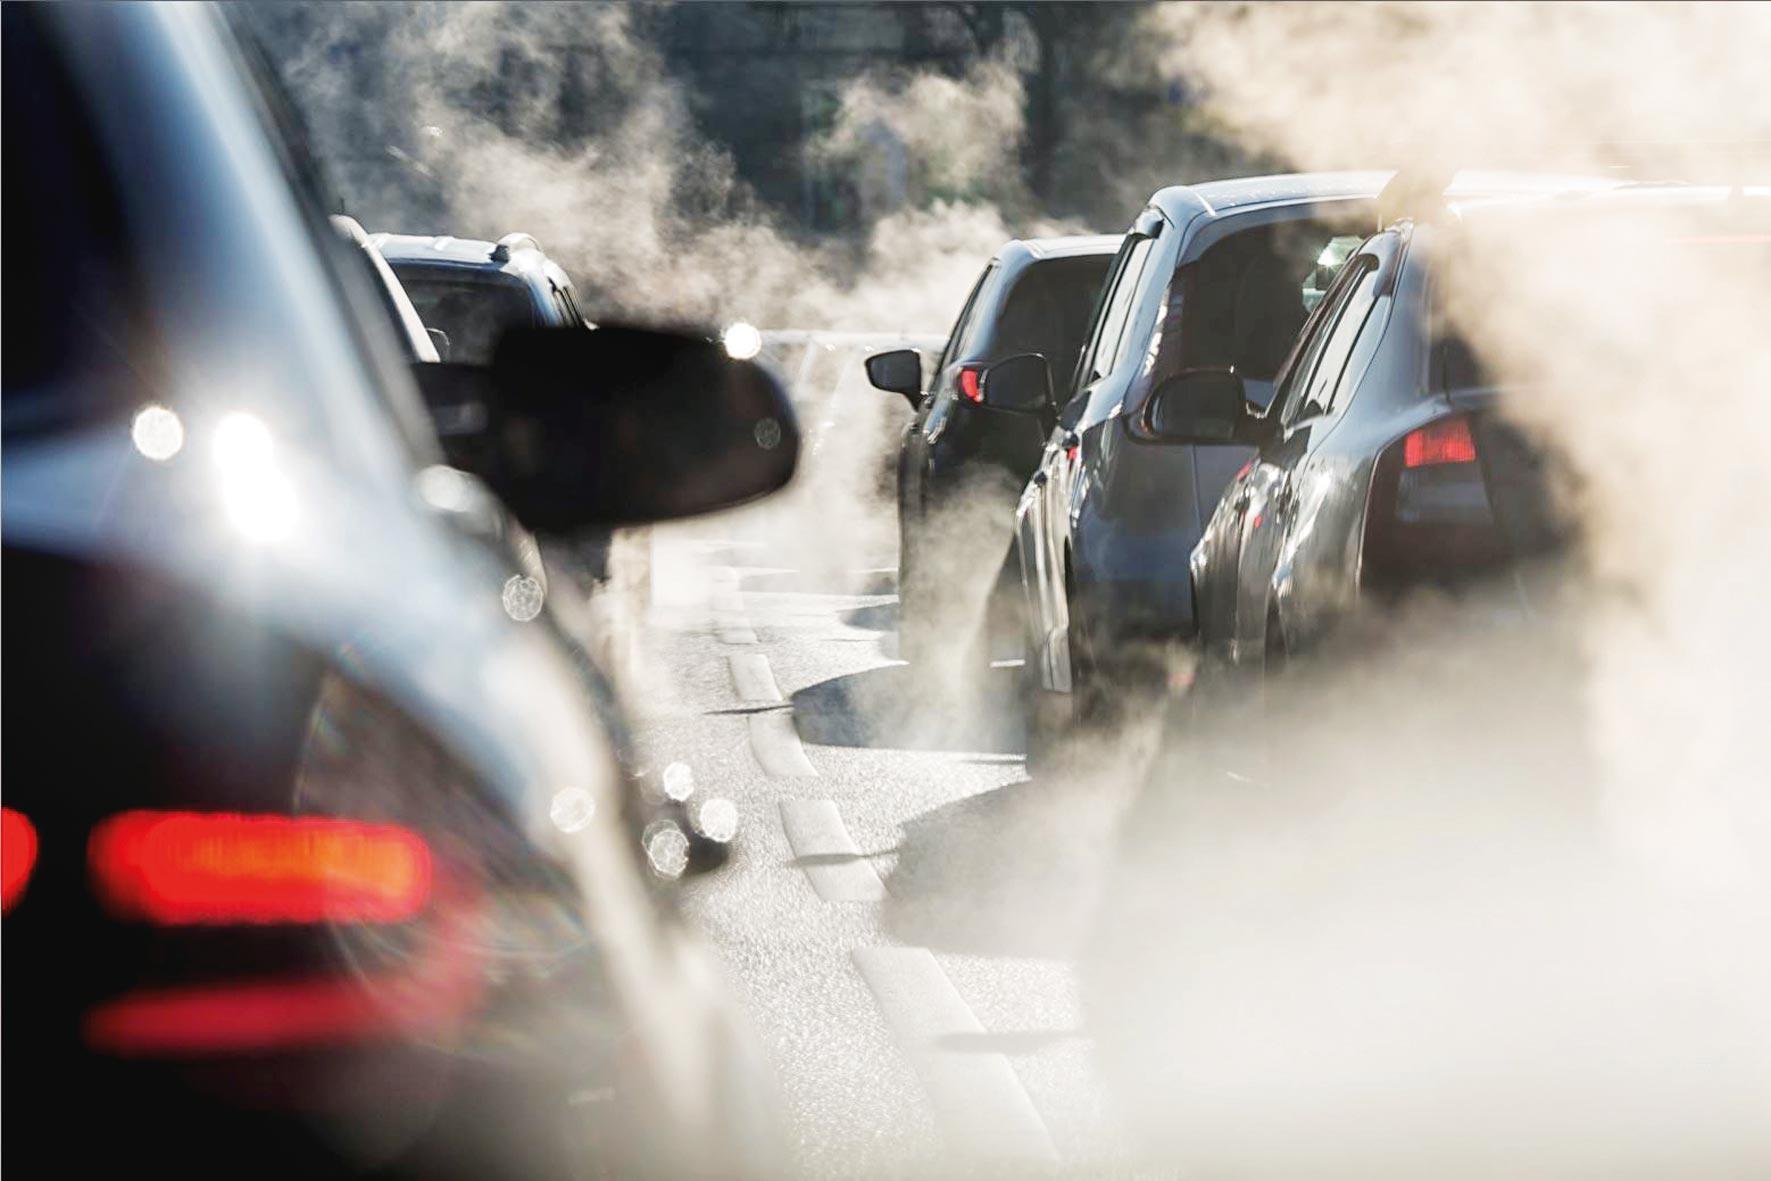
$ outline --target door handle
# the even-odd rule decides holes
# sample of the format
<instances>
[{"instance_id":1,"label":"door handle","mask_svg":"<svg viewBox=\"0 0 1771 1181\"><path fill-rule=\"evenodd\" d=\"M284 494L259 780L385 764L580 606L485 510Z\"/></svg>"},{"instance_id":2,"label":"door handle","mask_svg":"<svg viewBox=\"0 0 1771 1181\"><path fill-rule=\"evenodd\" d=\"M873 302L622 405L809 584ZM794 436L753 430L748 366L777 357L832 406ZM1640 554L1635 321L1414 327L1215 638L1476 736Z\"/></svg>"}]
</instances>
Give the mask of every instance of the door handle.
<instances>
[{"instance_id":1,"label":"door handle","mask_svg":"<svg viewBox=\"0 0 1771 1181\"><path fill-rule=\"evenodd\" d=\"M1237 493L1231 502L1232 509L1238 512L1245 511L1250 502L1251 497L1249 491L1245 488Z\"/></svg>"},{"instance_id":2,"label":"door handle","mask_svg":"<svg viewBox=\"0 0 1771 1181\"><path fill-rule=\"evenodd\" d=\"M1042 488L1047 484L1049 477L1047 472L1042 468L1034 473L1032 477L1032 485L1037 488Z\"/></svg>"}]
</instances>

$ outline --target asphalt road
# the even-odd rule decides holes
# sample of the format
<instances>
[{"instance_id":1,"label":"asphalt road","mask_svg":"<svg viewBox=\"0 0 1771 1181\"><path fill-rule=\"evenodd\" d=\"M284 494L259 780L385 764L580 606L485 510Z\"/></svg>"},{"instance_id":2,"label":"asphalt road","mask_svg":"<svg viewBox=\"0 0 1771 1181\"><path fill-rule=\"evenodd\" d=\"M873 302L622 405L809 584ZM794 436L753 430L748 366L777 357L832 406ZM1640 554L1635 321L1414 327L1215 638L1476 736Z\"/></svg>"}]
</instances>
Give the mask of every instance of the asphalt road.
<instances>
[{"instance_id":1,"label":"asphalt road","mask_svg":"<svg viewBox=\"0 0 1771 1181\"><path fill-rule=\"evenodd\" d=\"M1111 759L1095 758L1085 772L1029 779L1011 667L984 669L962 692L934 688L896 658L893 528L876 519L831 534L821 496L801 495L783 504L655 534L651 558L651 602L633 700L643 757L657 769L680 762L692 769L698 795L733 799L742 818L735 856L725 869L685 884L691 916L705 931L771 1055L801 1168L809 1176L1123 1174L1124 1138L1098 1076L1074 965L1099 900L1101 873L1126 788Z\"/></svg>"}]
</instances>

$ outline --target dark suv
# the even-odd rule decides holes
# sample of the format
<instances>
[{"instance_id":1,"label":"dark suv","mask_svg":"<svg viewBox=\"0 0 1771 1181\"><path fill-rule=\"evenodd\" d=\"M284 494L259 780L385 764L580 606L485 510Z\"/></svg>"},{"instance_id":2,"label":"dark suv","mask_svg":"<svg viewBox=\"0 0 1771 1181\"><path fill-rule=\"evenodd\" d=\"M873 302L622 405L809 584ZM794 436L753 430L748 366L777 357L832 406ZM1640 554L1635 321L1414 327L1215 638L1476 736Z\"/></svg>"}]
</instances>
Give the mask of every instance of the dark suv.
<instances>
[{"instance_id":1,"label":"dark suv","mask_svg":"<svg viewBox=\"0 0 1771 1181\"><path fill-rule=\"evenodd\" d=\"M898 466L900 531L899 586L901 605L900 654L908 658L938 639L965 646L1008 552L1014 498L1039 460L1044 430L1036 423L988 404L979 380L988 364L1015 355L1038 354L1060 370L1073 364L1087 331L1090 313L1120 240L1116 235L1012 240L990 260L972 289L924 391L919 354L908 349L875 355L866 362L870 379L879 388L904 395L917 410L903 437Z\"/></svg>"}]
</instances>

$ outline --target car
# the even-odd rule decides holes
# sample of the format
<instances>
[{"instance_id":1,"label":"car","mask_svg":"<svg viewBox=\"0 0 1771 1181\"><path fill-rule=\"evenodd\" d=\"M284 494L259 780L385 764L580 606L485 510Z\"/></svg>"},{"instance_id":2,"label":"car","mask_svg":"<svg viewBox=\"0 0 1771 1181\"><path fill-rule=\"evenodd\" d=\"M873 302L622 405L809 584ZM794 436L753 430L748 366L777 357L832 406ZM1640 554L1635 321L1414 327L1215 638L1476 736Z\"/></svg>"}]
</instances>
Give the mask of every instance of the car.
<instances>
[{"instance_id":1,"label":"car","mask_svg":"<svg viewBox=\"0 0 1771 1181\"><path fill-rule=\"evenodd\" d=\"M1151 390L1172 371L1208 364L1230 366L1247 381L1251 398L1270 383L1323 281L1322 267L1369 232L1385 173L1322 173L1220 181L1161 189L1132 224L1115 258L1075 373L1013 362L984 372L982 385L1048 430L1042 455L1015 508L1015 542L1025 621L1024 673L1032 700L1035 738L1109 706L1121 692L1150 686L1167 643L1190 634L1192 610L1186 559L1223 487L1249 452L1244 446L1165 445L1142 426Z\"/></svg>"},{"instance_id":2,"label":"car","mask_svg":"<svg viewBox=\"0 0 1771 1181\"><path fill-rule=\"evenodd\" d=\"M1579 292L1580 268L1553 254L1557 226L1605 235L1620 257L1641 257L1647 282L1668 282L1674 274L1702 282L1702 250L1763 253L1771 206L1763 190L1639 185L1549 196L1456 202L1450 193L1418 208L1359 245L1307 325L1277 378L1277 392L1263 410L1250 405L1239 377L1221 369L1176 375L1154 392L1145 423L1153 434L1176 441L1232 437L1253 449L1214 511L1188 562L1199 613L1197 643L1207 684L1233 669L1259 675L1319 646L1351 617L1427 588L1452 596L1531 567L1550 568L1580 534L1580 521L1569 514L1565 467L1501 412L1502 391L1461 336L1447 328L1437 291L1457 284L1467 302L1468 269L1457 262L1505 234L1550 239L1538 267L1563 266L1562 289ZM1647 265L1657 215L1671 211L1700 227L1669 241L1691 258L1656 270ZM1548 595L1541 579L1517 583L1509 601L1540 610ZM1500 305L1509 293L1484 286L1479 298ZM1604 300L1629 299L1621 283Z\"/></svg>"},{"instance_id":3,"label":"car","mask_svg":"<svg viewBox=\"0 0 1771 1181\"><path fill-rule=\"evenodd\" d=\"M580 325L587 322L570 278L529 233L513 232L496 241L378 232L368 238L400 280L424 324L447 338L447 360L486 364L502 329L514 325Z\"/></svg>"},{"instance_id":4,"label":"car","mask_svg":"<svg viewBox=\"0 0 1771 1181\"><path fill-rule=\"evenodd\" d=\"M481 388L496 438L527 440L481 473L490 495L553 529L664 519L766 494L792 475L798 434L779 383L705 338L605 325L596 332L519 328L498 341L489 367L410 361L365 270L325 220L298 143L279 132L278 93L223 10L146 5L11 7L2 12L5 98L4 701L5 1166L20 1174L176 1167L184 1175L518 1175L775 1173L775 1130L752 1044L674 901L684 834L636 830L623 806L611 732L541 594L475 528L476 486L445 464L418 385ZM603 441L619 435L646 449L647 478L611 478Z\"/></svg>"},{"instance_id":5,"label":"car","mask_svg":"<svg viewBox=\"0 0 1771 1181\"><path fill-rule=\"evenodd\" d=\"M1095 299L1120 240L1117 236L1074 236L1011 241L999 250L980 273L939 356L925 393L919 353L906 348L868 357L868 377L875 387L907 397L916 413L904 433L898 459L900 655L914 662L935 643L964 648L1002 574L1008 574L1009 524L1016 495L1038 462L1043 432L1024 416L1003 412L984 399L978 377L990 363L1020 354L1039 354L1059 368L1071 364L1081 346Z\"/></svg>"},{"instance_id":6,"label":"car","mask_svg":"<svg viewBox=\"0 0 1771 1181\"><path fill-rule=\"evenodd\" d=\"M369 245L385 259L429 331L438 337L438 350L445 360L467 364L488 364L501 332L512 326L582 327L588 324L569 276L528 233L513 232L494 242L441 235L425 236L385 232L369 235ZM479 465L480 405L470 402L457 406L432 405L445 446L468 468ZM585 530L570 539L575 563L593 581L608 579L612 537L606 530Z\"/></svg>"},{"instance_id":7,"label":"car","mask_svg":"<svg viewBox=\"0 0 1771 1181\"><path fill-rule=\"evenodd\" d=\"M572 578L550 578L539 540L509 513L472 470L484 460L486 408L477 401L454 406L433 405L430 412L446 454L457 470L449 476L461 498L475 507L456 518L504 557L513 576L525 581L571 642L577 669L609 727L628 788L622 799L640 829L666 824L685 834L690 845L685 873L700 873L723 866L730 858L733 833L722 827L711 830L698 819L711 797L693 798L692 781L678 781L666 790L661 774L641 765L621 695L597 650L606 650L615 639L605 625L585 635L587 621L601 618ZM368 263L373 285L383 297L383 311L411 362L439 362L438 337L447 342L440 330L426 328L397 277L359 223L349 216L334 214L332 224Z\"/></svg>"}]
</instances>

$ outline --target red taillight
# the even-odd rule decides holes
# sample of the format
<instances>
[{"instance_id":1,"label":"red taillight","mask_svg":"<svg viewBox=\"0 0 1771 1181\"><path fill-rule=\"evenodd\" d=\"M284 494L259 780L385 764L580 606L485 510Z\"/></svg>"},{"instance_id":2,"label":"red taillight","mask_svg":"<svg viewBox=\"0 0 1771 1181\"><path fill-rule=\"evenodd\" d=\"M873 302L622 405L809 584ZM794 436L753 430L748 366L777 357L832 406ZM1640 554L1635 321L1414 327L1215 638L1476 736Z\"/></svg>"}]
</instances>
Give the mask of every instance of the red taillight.
<instances>
[{"instance_id":1,"label":"red taillight","mask_svg":"<svg viewBox=\"0 0 1771 1181\"><path fill-rule=\"evenodd\" d=\"M0 808L0 911L9 910L22 893L34 867L38 843L34 828L25 816L10 808Z\"/></svg>"},{"instance_id":2,"label":"red taillight","mask_svg":"<svg viewBox=\"0 0 1771 1181\"><path fill-rule=\"evenodd\" d=\"M982 398L980 370L968 367L960 368L958 379L959 390L966 399L974 403L981 404Z\"/></svg>"},{"instance_id":3,"label":"red taillight","mask_svg":"<svg viewBox=\"0 0 1771 1181\"><path fill-rule=\"evenodd\" d=\"M87 853L96 892L120 916L162 924L307 923L324 921L397 922L416 916L430 896L432 867L429 849L420 836L397 826L328 818L139 811L115 816L94 828Z\"/></svg>"},{"instance_id":4,"label":"red taillight","mask_svg":"<svg viewBox=\"0 0 1771 1181\"><path fill-rule=\"evenodd\" d=\"M1415 468L1446 464L1475 462L1477 457L1475 441L1467 419L1460 417L1454 417L1431 423L1407 435L1403 443L1403 468Z\"/></svg>"}]
</instances>

